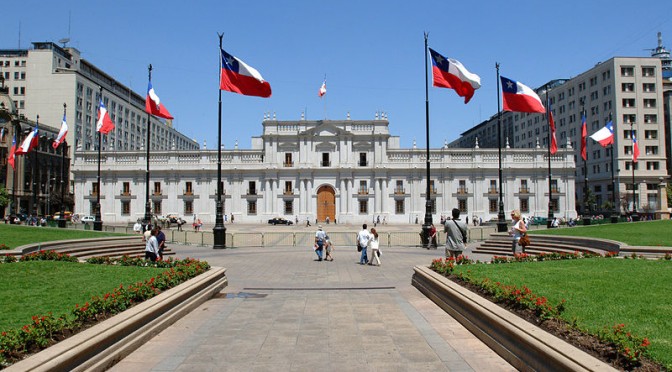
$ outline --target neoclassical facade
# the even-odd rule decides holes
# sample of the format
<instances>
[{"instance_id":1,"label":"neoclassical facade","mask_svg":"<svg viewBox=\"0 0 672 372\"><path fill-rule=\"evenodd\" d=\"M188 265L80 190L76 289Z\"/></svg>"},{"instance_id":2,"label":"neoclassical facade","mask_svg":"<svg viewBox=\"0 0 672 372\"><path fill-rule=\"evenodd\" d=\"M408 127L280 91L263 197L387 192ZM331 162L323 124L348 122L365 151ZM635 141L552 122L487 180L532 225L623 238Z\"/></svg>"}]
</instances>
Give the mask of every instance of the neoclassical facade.
<instances>
[{"instance_id":1,"label":"neoclassical facade","mask_svg":"<svg viewBox=\"0 0 672 372\"><path fill-rule=\"evenodd\" d=\"M372 120L278 121L265 116L262 136L253 137L251 149L222 149L222 174L224 210L228 220L233 214L235 221L261 223L278 216L303 222L307 219L358 224L379 218L390 223L422 223L425 213L427 183L425 147L399 148L399 137L390 135L389 122L384 113ZM464 149L430 148L430 196L434 222L456 207L471 218L475 215L485 221L498 218L499 157L497 149L482 149L477 147ZM103 223L127 223L143 217L145 208L145 175L146 153L142 151L112 151L103 151L101 163L101 186L97 185L98 155L96 151L76 151L73 167L76 213L92 214L99 193ZM152 151L150 157L150 199L154 215L178 214L186 219L199 218L205 223L214 223L216 194L218 151L211 150ZM531 216L547 216L549 203L549 176L547 150L540 148L510 149L502 149L503 195L505 210L518 209ZM573 149L569 146L551 157L551 201L556 217L576 218Z\"/></svg>"}]
</instances>

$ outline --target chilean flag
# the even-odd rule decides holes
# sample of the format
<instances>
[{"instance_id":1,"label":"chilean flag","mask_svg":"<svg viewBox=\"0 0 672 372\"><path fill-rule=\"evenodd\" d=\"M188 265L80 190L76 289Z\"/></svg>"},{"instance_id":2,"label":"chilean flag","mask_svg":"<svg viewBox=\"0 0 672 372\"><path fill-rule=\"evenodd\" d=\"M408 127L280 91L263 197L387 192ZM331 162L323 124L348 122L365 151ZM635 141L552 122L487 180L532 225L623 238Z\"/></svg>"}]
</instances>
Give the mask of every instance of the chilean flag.
<instances>
[{"instance_id":1,"label":"chilean flag","mask_svg":"<svg viewBox=\"0 0 672 372\"><path fill-rule=\"evenodd\" d=\"M153 89L151 81L150 81L148 86L148 90L146 98L146 111L152 115L168 119L174 119L162 103L160 103L160 99Z\"/></svg>"},{"instance_id":2,"label":"chilean flag","mask_svg":"<svg viewBox=\"0 0 672 372\"><path fill-rule=\"evenodd\" d=\"M594 133L590 138L598 142L601 146L605 147L611 144L613 144L614 140L614 133L613 122L609 121L606 126Z\"/></svg>"},{"instance_id":3,"label":"chilean flag","mask_svg":"<svg viewBox=\"0 0 672 372\"><path fill-rule=\"evenodd\" d=\"M53 149L57 149L59 145L63 142L68 131L68 126L66 122L66 115L64 114L61 127L57 137L52 144Z\"/></svg>"},{"instance_id":4,"label":"chilean flag","mask_svg":"<svg viewBox=\"0 0 672 372\"><path fill-rule=\"evenodd\" d=\"M545 113L546 111L538 95L530 88L519 82L500 76L502 85L503 99L503 107L504 111L535 113Z\"/></svg>"},{"instance_id":5,"label":"chilean flag","mask_svg":"<svg viewBox=\"0 0 672 372\"><path fill-rule=\"evenodd\" d=\"M550 153L550 154L554 154L557 153L557 148L556 129L552 111L550 108L550 103L548 104L549 110L548 109L549 118L549 122L551 138Z\"/></svg>"},{"instance_id":6,"label":"chilean flag","mask_svg":"<svg viewBox=\"0 0 672 372\"><path fill-rule=\"evenodd\" d=\"M318 92L318 96L321 98L322 97L326 94L327 90L326 85L326 79L325 79Z\"/></svg>"},{"instance_id":7,"label":"chilean flag","mask_svg":"<svg viewBox=\"0 0 672 372\"><path fill-rule=\"evenodd\" d=\"M586 150L587 144L587 123L585 114L582 114L582 127L581 148L581 156L585 162L587 159L587 148Z\"/></svg>"},{"instance_id":8,"label":"chilean flag","mask_svg":"<svg viewBox=\"0 0 672 372\"><path fill-rule=\"evenodd\" d=\"M270 97L272 93L270 84L264 80L260 73L252 67L246 64L241 60L229 54L220 48L221 61L220 86L220 90L224 90L240 94L251 96L266 97Z\"/></svg>"},{"instance_id":9,"label":"chilean flag","mask_svg":"<svg viewBox=\"0 0 672 372\"><path fill-rule=\"evenodd\" d=\"M20 146L15 150L15 155L19 155L26 154L32 150L33 148L37 147L39 139L38 130L38 126L36 122L36 126L24 140Z\"/></svg>"},{"instance_id":10,"label":"chilean flag","mask_svg":"<svg viewBox=\"0 0 672 372\"><path fill-rule=\"evenodd\" d=\"M98 113L96 130L102 134L107 134L115 128L115 124L111 119L107 110L101 99L100 101Z\"/></svg>"},{"instance_id":11,"label":"chilean flag","mask_svg":"<svg viewBox=\"0 0 672 372\"><path fill-rule=\"evenodd\" d=\"M637 163L640 152L637 140L636 141L636 136L634 133L634 131L632 131L633 151L633 163Z\"/></svg>"},{"instance_id":12,"label":"chilean flag","mask_svg":"<svg viewBox=\"0 0 672 372\"><path fill-rule=\"evenodd\" d=\"M465 105L472 98L476 89L480 88L480 77L470 72L458 61L454 59L447 59L429 47L432 63L433 86L454 89L459 96L465 98Z\"/></svg>"},{"instance_id":13,"label":"chilean flag","mask_svg":"<svg viewBox=\"0 0 672 372\"><path fill-rule=\"evenodd\" d=\"M14 170L15 168L15 162L16 142L16 135L14 134L13 138L12 145L9 151L8 162L12 167Z\"/></svg>"}]
</instances>

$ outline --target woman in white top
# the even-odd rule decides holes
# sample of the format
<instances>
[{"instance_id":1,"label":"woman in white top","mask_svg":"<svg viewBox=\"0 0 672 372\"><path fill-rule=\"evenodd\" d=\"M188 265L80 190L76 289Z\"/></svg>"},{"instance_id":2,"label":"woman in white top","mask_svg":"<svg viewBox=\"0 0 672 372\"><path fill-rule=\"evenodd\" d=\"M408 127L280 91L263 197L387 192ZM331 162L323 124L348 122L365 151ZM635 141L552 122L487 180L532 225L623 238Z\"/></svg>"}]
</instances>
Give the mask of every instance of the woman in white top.
<instances>
[{"instance_id":1,"label":"woman in white top","mask_svg":"<svg viewBox=\"0 0 672 372\"><path fill-rule=\"evenodd\" d=\"M513 225L509 231L509 235L513 237L512 246L512 251L515 256L517 250L518 242L523 235L527 230L526 226L521 217L521 214L519 210L514 210L511 212L511 216L513 223Z\"/></svg>"},{"instance_id":2,"label":"woman in white top","mask_svg":"<svg viewBox=\"0 0 672 372\"><path fill-rule=\"evenodd\" d=\"M376 266L380 266L381 262L379 256L379 243L378 236L377 232L375 228L371 228L371 235L370 233L371 238L369 242L369 244L371 248L371 258L369 264L370 265L374 265L374 260L378 261L377 262Z\"/></svg>"},{"instance_id":3,"label":"woman in white top","mask_svg":"<svg viewBox=\"0 0 672 372\"><path fill-rule=\"evenodd\" d=\"M145 254L145 258L153 262L157 260L159 254L159 250L158 241L156 237L157 233L157 229L152 229L150 233L151 234L146 243Z\"/></svg>"}]
</instances>

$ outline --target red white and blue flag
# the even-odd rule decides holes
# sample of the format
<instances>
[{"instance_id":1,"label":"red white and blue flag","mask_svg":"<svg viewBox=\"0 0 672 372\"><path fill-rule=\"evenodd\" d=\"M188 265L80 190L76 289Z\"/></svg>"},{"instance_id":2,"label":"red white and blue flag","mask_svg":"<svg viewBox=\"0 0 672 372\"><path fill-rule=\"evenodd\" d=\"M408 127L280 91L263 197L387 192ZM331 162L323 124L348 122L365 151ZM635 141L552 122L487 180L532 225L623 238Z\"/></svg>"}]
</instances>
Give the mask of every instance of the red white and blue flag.
<instances>
[{"instance_id":1,"label":"red white and blue flag","mask_svg":"<svg viewBox=\"0 0 672 372\"><path fill-rule=\"evenodd\" d=\"M326 85L326 77L318 92L318 96L321 98L322 97L326 94L327 90Z\"/></svg>"},{"instance_id":2,"label":"red white and blue flag","mask_svg":"<svg viewBox=\"0 0 672 372\"><path fill-rule=\"evenodd\" d=\"M538 95L530 88L519 82L500 76L502 85L503 99L503 107L504 111L535 113L545 113L546 111Z\"/></svg>"},{"instance_id":3,"label":"red white and blue flag","mask_svg":"<svg viewBox=\"0 0 672 372\"><path fill-rule=\"evenodd\" d=\"M473 96L476 89L480 88L481 85L479 76L470 72L457 60L446 58L429 47L432 63L433 86L454 89L459 96L465 98L465 104L468 103Z\"/></svg>"},{"instance_id":4,"label":"red white and blue flag","mask_svg":"<svg viewBox=\"0 0 672 372\"><path fill-rule=\"evenodd\" d=\"M588 160L587 159L587 148L586 150L587 144L587 122L585 114L582 114L582 123L581 152L581 156L584 161Z\"/></svg>"},{"instance_id":5,"label":"red white and blue flag","mask_svg":"<svg viewBox=\"0 0 672 372\"><path fill-rule=\"evenodd\" d=\"M252 67L246 64L241 60L229 54L220 48L221 61L220 86L220 90L224 90L244 95L263 97L270 97L272 93L270 84L264 80L260 73Z\"/></svg>"},{"instance_id":6,"label":"red white and blue flag","mask_svg":"<svg viewBox=\"0 0 672 372\"><path fill-rule=\"evenodd\" d=\"M8 164L10 164L14 170L15 168L15 162L16 142L16 135L14 134L11 148L10 148L8 156Z\"/></svg>"},{"instance_id":7,"label":"red white and blue flag","mask_svg":"<svg viewBox=\"0 0 672 372\"><path fill-rule=\"evenodd\" d=\"M115 128L115 124L111 119L109 114L101 98L99 105L99 108L98 112L96 130L102 134L107 134Z\"/></svg>"},{"instance_id":8,"label":"red white and blue flag","mask_svg":"<svg viewBox=\"0 0 672 372\"><path fill-rule=\"evenodd\" d=\"M38 146L39 137L38 132L38 127L37 122L35 128L28 134L19 147L15 150L15 155L19 155L26 154L34 148Z\"/></svg>"},{"instance_id":9,"label":"red white and blue flag","mask_svg":"<svg viewBox=\"0 0 672 372\"><path fill-rule=\"evenodd\" d=\"M634 131L632 131L633 151L633 159L632 157L633 163L637 163L640 152L636 136L634 133Z\"/></svg>"},{"instance_id":10,"label":"red white and blue flag","mask_svg":"<svg viewBox=\"0 0 672 372\"><path fill-rule=\"evenodd\" d=\"M606 126L596 132L589 137L594 140L604 147L613 144L614 140L614 133L613 122L609 121Z\"/></svg>"},{"instance_id":11,"label":"red white and blue flag","mask_svg":"<svg viewBox=\"0 0 672 372\"><path fill-rule=\"evenodd\" d=\"M551 139L550 150L550 154L556 154L558 149L557 144L556 133L556 129L550 102L548 104L548 112L550 131Z\"/></svg>"},{"instance_id":12,"label":"red white and blue flag","mask_svg":"<svg viewBox=\"0 0 672 372\"><path fill-rule=\"evenodd\" d=\"M68 130L68 126L66 122L66 115L64 114L61 127L57 137L52 144L53 149L57 149L59 145L63 142L67 134Z\"/></svg>"},{"instance_id":13,"label":"red white and blue flag","mask_svg":"<svg viewBox=\"0 0 672 372\"><path fill-rule=\"evenodd\" d=\"M152 115L160 117L167 119L174 119L165 107L160 101L160 99L153 89L151 81L150 81L148 86L148 90L146 98L146 111Z\"/></svg>"}]
</instances>

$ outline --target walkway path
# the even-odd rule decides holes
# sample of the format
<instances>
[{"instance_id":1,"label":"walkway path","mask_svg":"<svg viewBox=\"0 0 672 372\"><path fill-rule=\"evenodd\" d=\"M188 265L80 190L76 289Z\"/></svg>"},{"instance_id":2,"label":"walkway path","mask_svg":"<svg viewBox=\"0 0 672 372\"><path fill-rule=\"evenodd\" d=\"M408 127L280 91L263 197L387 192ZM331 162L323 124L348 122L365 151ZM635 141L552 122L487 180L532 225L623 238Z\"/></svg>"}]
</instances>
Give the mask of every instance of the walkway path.
<instances>
[{"instance_id":1,"label":"walkway path","mask_svg":"<svg viewBox=\"0 0 672 372\"><path fill-rule=\"evenodd\" d=\"M315 261L316 256L309 247L248 248L217 250L205 247L171 245L178 258L193 257L205 260L214 266L226 267L229 284L220 295L204 304L161 333L116 365L113 371L434 371L513 371L513 368L411 285L412 268L416 265L428 265L434 257L442 257L443 251L408 247L394 247L385 249L381 258L383 266L358 265L358 254L353 247L337 247L334 262Z\"/></svg>"}]
</instances>

